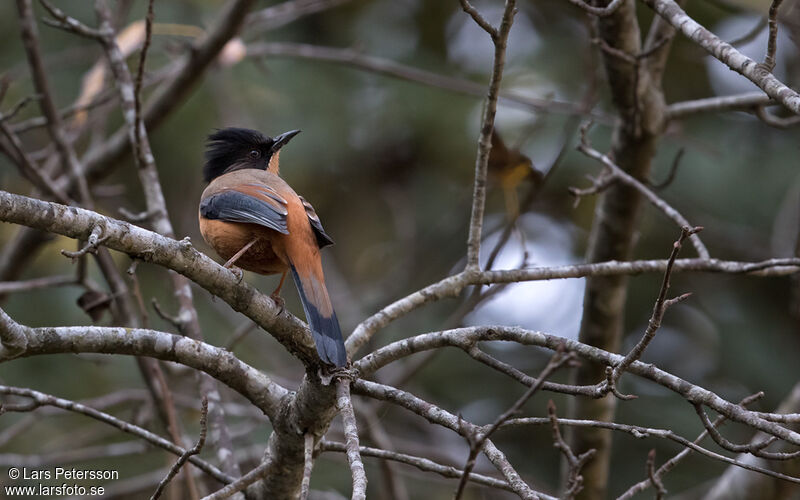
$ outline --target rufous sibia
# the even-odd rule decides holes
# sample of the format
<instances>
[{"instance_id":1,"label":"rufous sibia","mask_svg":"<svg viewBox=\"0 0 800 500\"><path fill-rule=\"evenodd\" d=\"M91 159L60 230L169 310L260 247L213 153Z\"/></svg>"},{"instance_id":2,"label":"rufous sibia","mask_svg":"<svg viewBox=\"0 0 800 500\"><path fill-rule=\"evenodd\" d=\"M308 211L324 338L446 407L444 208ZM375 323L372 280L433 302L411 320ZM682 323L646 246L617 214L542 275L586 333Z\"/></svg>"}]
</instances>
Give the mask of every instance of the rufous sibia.
<instances>
[{"instance_id":1,"label":"rufous sibia","mask_svg":"<svg viewBox=\"0 0 800 500\"><path fill-rule=\"evenodd\" d=\"M326 288L319 249L334 243L325 231L313 207L293 190L279 175L279 154L281 148L300 132L293 130L271 138L254 130L239 128L226 128L209 135L205 157L206 161L203 171L205 181L210 183L202 194L199 209L199 225L203 237L226 262L225 268L236 267L261 274L281 274L280 282L271 297L282 304L279 293L288 272L292 274L320 357L323 362L339 367L347 365L347 357L339 324Z\"/></svg>"}]
</instances>

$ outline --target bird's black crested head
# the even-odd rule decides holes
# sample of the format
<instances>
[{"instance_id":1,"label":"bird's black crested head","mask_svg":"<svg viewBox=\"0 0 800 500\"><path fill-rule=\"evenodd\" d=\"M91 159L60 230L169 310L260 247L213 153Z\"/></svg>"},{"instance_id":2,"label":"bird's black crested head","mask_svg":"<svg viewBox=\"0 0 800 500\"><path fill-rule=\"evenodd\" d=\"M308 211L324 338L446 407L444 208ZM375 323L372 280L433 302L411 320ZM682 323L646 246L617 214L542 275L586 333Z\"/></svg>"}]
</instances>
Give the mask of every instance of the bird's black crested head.
<instances>
[{"instance_id":1,"label":"bird's black crested head","mask_svg":"<svg viewBox=\"0 0 800 500\"><path fill-rule=\"evenodd\" d=\"M273 138L266 136L255 130L240 128L226 128L218 130L209 136L206 148L205 157L206 162L203 169L204 180L208 182L223 174L237 170L250 168L255 169L265 170L269 167L272 156L295 135L300 132L296 130L279 135Z\"/></svg>"}]
</instances>

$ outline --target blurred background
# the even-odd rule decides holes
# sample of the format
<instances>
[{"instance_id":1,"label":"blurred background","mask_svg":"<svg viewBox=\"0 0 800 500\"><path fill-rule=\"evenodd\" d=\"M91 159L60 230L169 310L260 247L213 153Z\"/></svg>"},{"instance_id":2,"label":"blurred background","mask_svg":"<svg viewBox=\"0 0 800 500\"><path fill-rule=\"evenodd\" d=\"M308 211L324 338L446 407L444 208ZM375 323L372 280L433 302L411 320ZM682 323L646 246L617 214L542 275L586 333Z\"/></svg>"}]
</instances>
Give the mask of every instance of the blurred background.
<instances>
[{"instance_id":1,"label":"blurred background","mask_svg":"<svg viewBox=\"0 0 800 500\"><path fill-rule=\"evenodd\" d=\"M246 29L241 40L247 51L216 63L187 101L150 135L172 222L179 237L189 236L198 248L213 255L200 236L196 222L205 137L216 128L242 125L273 135L295 128L303 130L282 153L282 176L315 207L336 245L323 251L326 276L344 333L385 305L463 267L483 91L491 68L491 42L455 1L353 0L281 26ZM596 149L607 151L613 110L586 16L564 0L521 1L510 37L503 89L520 99L501 101L496 123L504 144L529 158L535 171L514 187L520 204L534 191L494 268L581 263L596 199L586 196L576 207L567 187L588 187L587 174L598 175L601 166L575 151L577 127L590 113L596 121L590 136ZM800 215L800 132L770 128L748 113L725 112L686 118L671 124L656 154L653 183L667 179L678 151L683 155L672 182L659 193L696 225L706 226L702 236L714 257L747 261L796 255ZM733 401L760 390L767 394L757 408L773 410L800 378L800 323L790 307L797 302L791 279L701 274L673 276L673 293L693 292L693 298L670 310L645 360ZM469 311L462 298L425 306L377 334L370 349L404 337L464 324L510 324L575 339L582 311L583 279L512 284ZM0 466L18 465L25 455L70 464L113 465L131 483L174 459L147 448L120 444L124 436L75 416L55 414L34 420L29 414L0 415ZM121 356L61 355L17 360L0 365L0 383L24 386L75 400L128 391L108 412L146 425L152 410L134 361ZM386 368L377 377L388 383L402 378L403 388L479 424L490 423L525 391L522 387L452 348L428 359L418 354L416 370ZM374 445L373 427L385 430L396 450L462 466L468 451L462 439L398 408L356 400L373 420L364 419L362 443ZM664 84L668 103L757 89L679 35L669 58ZM103 55L96 43L39 24L43 49L58 105L69 106L80 96L85 75ZM642 396L619 405L618 422L671 429L692 440L702 429L690 405L662 388L625 375L621 390ZM223 3L210 0L156 1L156 23L175 24L156 31L147 64L148 78L157 79L161 68L182 54L192 27L203 29L213 22ZM558 485L559 456L547 427L499 431L494 440L533 487L552 492ZM760 61L766 46L766 29L758 29L770 3L689 2L688 13L728 41L746 36L739 49ZM3 308L18 322L33 326L91 324L91 319L76 305L78 286L15 294L4 299ZM476 84L442 89L338 62L278 55L279 43L333 47ZM681 450L671 442L616 435L610 492L614 497L644 477L647 452L655 446L659 463ZM0 3L0 70L12 81L2 109L33 92L12 1ZM231 348L241 359L267 372L290 388L296 387L303 370L267 333L252 329ZM119 208L141 212L145 204L130 156L93 187L100 213L119 218ZM238 449L255 465L269 433L269 423L237 395L228 390L229 420ZM206 341L222 347L248 328L248 321L198 287L195 297ZM662 276L646 275L631 278L626 323L626 349L638 340L649 318ZM666 258L679 230L660 213L645 205L634 258ZM695 496L724 470L723 464L692 456L664 479L669 492ZM400 464L395 467L410 498L450 498L456 483ZM20 279L69 273L73 266L58 250L76 248L73 241L57 237L43 246ZM350 477L343 455L327 453L316 463L311 488L349 493ZM509 221L508 192L494 181L487 202L485 261ZM113 101L75 137L77 149L83 153L123 123ZM491 345L488 351L534 377L546 363L548 353L516 345ZM175 366L171 372L189 436L196 435L198 402L192 376ZM798 83L800 62L790 19L779 38L777 75L790 85ZM176 309L162 269L143 264L137 270L146 304L154 296L167 311ZM31 186L5 157L0 157L0 187L13 193L31 193ZM119 30L145 15L145 1L114 1ZM568 402L560 396L542 392L527 403L525 415L544 416L547 399L553 398L563 416ZM377 460L366 457L372 498L389 498ZM93 26L91 2L64 0L58 7ZM22 134L27 149L47 154L48 136L42 127ZM474 2L493 23L499 20L503 5L497 0ZM244 279L268 293L278 278L246 274ZM303 317L293 286L284 291L289 311ZM503 494L473 486L470 498L501 498ZM1 224L0 245L12 240L18 227ZM747 431L731 425L725 429L732 440L750 439ZM13 120L17 123L38 115L38 106L29 105ZM152 327L167 331L173 329L148 307ZM647 26L652 13L640 3L640 22ZM257 47L271 47L272 56L254 57ZM131 264L127 256L114 254L121 270ZM111 443L119 444L119 456L107 456ZM88 273L100 283L102 278L92 263ZM479 461L478 472L493 473L491 466ZM693 249L686 245L681 257L693 257Z\"/></svg>"}]
</instances>

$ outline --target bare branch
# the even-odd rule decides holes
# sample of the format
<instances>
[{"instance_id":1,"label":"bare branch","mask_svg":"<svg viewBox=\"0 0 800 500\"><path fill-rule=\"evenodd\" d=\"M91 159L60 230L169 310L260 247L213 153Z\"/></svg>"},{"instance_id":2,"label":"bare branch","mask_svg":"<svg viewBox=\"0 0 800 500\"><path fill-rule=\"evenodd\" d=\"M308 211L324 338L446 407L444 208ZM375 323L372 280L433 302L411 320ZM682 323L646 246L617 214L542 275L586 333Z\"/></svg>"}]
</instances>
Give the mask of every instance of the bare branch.
<instances>
[{"instance_id":1,"label":"bare branch","mask_svg":"<svg viewBox=\"0 0 800 500\"><path fill-rule=\"evenodd\" d=\"M329 47L307 44L282 42L249 43L247 50L248 57L262 57L271 58L280 57L297 58L341 64L365 71L471 96L482 97L486 96L486 87L476 82L443 74L436 73L411 66L405 65L389 59L368 55L354 49ZM577 116L589 116L603 123L611 123L612 117L598 112L594 112L583 105L559 100L533 97L509 90L499 90L499 99L501 103L540 112L563 114Z\"/></svg>"},{"instance_id":2,"label":"bare branch","mask_svg":"<svg viewBox=\"0 0 800 500\"><path fill-rule=\"evenodd\" d=\"M777 19L778 11L783 0L772 0L772 1L769 11L768 20L769 32L767 50L763 64L767 71L771 72L774 68L776 63L775 59L777 47L778 23Z\"/></svg>"},{"instance_id":3,"label":"bare branch","mask_svg":"<svg viewBox=\"0 0 800 500\"><path fill-rule=\"evenodd\" d=\"M664 486L659 477L655 472L655 459L656 453L654 448L648 453L648 457L646 463L646 469L649 480L657 492L656 497L657 500L662 500L663 496L666 495L667 491Z\"/></svg>"},{"instance_id":4,"label":"bare branch","mask_svg":"<svg viewBox=\"0 0 800 500\"><path fill-rule=\"evenodd\" d=\"M274 465L268 458L259 465L240 478L217 491L203 498L202 500L220 500L228 498L239 492L244 491L247 487L263 478Z\"/></svg>"},{"instance_id":5,"label":"bare branch","mask_svg":"<svg viewBox=\"0 0 800 500\"><path fill-rule=\"evenodd\" d=\"M354 393L397 404L435 424L441 425L465 437L476 432L480 432L480 428L447 411L402 390L362 379L358 379L352 383L352 389ZM515 493L524 499L542 498L549 500L554 498L534 490L523 480L509 462L505 456L488 438L484 443L482 451L495 467L500 471Z\"/></svg>"},{"instance_id":6,"label":"bare branch","mask_svg":"<svg viewBox=\"0 0 800 500\"><path fill-rule=\"evenodd\" d=\"M108 238L108 236L103 234L103 230L101 225L97 225L93 227L91 232L84 247L77 251L69 251L62 249L61 254L74 260L88 253L95 253L101 244L105 242Z\"/></svg>"},{"instance_id":7,"label":"bare branch","mask_svg":"<svg viewBox=\"0 0 800 500\"><path fill-rule=\"evenodd\" d=\"M200 425L200 435L197 442L194 447L185 451L170 469L167 474L158 485L155 491L150 498L150 500L156 500L160 497L167 485L171 480L180 470L183 466L191 457L199 454L205 443L207 431L208 400L204 397L201 404Z\"/></svg>"},{"instance_id":8,"label":"bare branch","mask_svg":"<svg viewBox=\"0 0 800 500\"><path fill-rule=\"evenodd\" d=\"M336 383L337 408L341 413L346 441L346 450L347 459L351 469L353 485L352 500L364 500L366 497L367 480L363 463L359 454L359 446L358 431L354 412L350 395L350 378L345 376L337 376Z\"/></svg>"},{"instance_id":9,"label":"bare branch","mask_svg":"<svg viewBox=\"0 0 800 500\"><path fill-rule=\"evenodd\" d=\"M11 108L8 112L0 115L0 121L7 121L11 120L29 103L34 100L38 100L40 96L38 94L31 96L27 96L21 99L14 105ZM1 88L7 88L7 85ZM0 101L2 100L0 97Z\"/></svg>"},{"instance_id":10,"label":"bare branch","mask_svg":"<svg viewBox=\"0 0 800 500\"><path fill-rule=\"evenodd\" d=\"M697 114L713 112L737 111L746 111L751 109L755 106L774 104L773 99L761 92L750 92L742 94L728 96L712 97L688 101L674 103L668 106L665 111L668 119L671 120L688 117Z\"/></svg>"},{"instance_id":11,"label":"bare branch","mask_svg":"<svg viewBox=\"0 0 800 500\"><path fill-rule=\"evenodd\" d=\"M33 15L31 0L17 0L17 6L19 11L23 45L26 52L34 84L40 96L38 102L42 112L47 120L47 126L49 134L59 154L63 170L69 173L77 186L80 200L86 202L91 199L88 186L75 152L65 135L62 124L60 115L54 101L39 47L38 33Z\"/></svg>"},{"instance_id":12,"label":"bare branch","mask_svg":"<svg viewBox=\"0 0 800 500\"><path fill-rule=\"evenodd\" d=\"M568 472L567 483L564 495L565 499L570 500L578 494L583 487L583 479L580 473L583 466L595 455L595 450L591 449L577 456L574 453L561 435L558 419L556 415L556 407L551 399L548 403L548 416L550 420L553 434L554 446L562 452L569 468Z\"/></svg>"},{"instance_id":13,"label":"bare branch","mask_svg":"<svg viewBox=\"0 0 800 500\"><path fill-rule=\"evenodd\" d=\"M158 447L176 455L181 456L188 451L159 436L138 426L128 423L113 416L82 404L29 389L0 385L0 394L19 396L31 399L31 410L41 406L51 406L87 416L144 440ZM233 479L209 463L195 456L191 456L188 460L206 473L223 484L230 483Z\"/></svg>"},{"instance_id":14,"label":"bare branch","mask_svg":"<svg viewBox=\"0 0 800 500\"><path fill-rule=\"evenodd\" d=\"M677 29L735 72L740 73L764 91L768 96L777 101L796 114L800 114L800 95L781 82L765 68L751 59L745 56L729 44L723 41L686 14L674 0L642 0Z\"/></svg>"},{"instance_id":15,"label":"bare branch","mask_svg":"<svg viewBox=\"0 0 800 500\"><path fill-rule=\"evenodd\" d=\"M62 275L58 276L53 276L38 278L22 281L18 281L0 282L0 295L36 290L46 288L73 285L78 285L79 283L75 276L67 275Z\"/></svg>"},{"instance_id":16,"label":"bare branch","mask_svg":"<svg viewBox=\"0 0 800 500\"><path fill-rule=\"evenodd\" d=\"M126 253L145 262L158 264L183 274L230 304L233 308L249 317L274 336L305 363L315 366L320 362L314 345L304 323L278 308L269 296L262 294L246 283L239 283L229 271L192 247L188 239L177 241L128 223L106 217L88 210L51 203L0 191L0 220L18 223L79 239L87 239L96 225L101 225L108 239L104 242L106 247Z\"/></svg>"},{"instance_id":17,"label":"bare branch","mask_svg":"<svg viewBox=\"0 0 800 500\"><path fill-rule=\"evenodd\" d=\"M261 372L242 362L225 350L188 338L152 330L110 327L66 327L32 328L16 323L3 312L0 316L0 339L2 343L0 351L0 362L14 357L13 346L24 347L17 355L24 356L72 352L91 352L145 356L176 362L204 371L223 382L247 398L271 418L275 418L281 403L281 399L288 391L274 382Z\"/></svg>"},{"instance_id":18,"label":"bare branch","mask_svg":"<svg viewBox=\"0 0 800 500\"><path fill-rule=\"evenodd\" d=\"M304 434L304 460L303 477L301 483L301 487L299 499L302 500L307 500L309 495L311 474L313 469L313 453L315 437L309 433Z\"/></svg>"},{"instance_id":19,"label":"bare branch","mask_svg":"<svg viewBox=\"0 0 800 500\"><path fill-rule=\"evenodd\" d=\"M708 434L708 430L704 430L693 442L680 452L668 460L651 475L649 469L647 479L633 485L620 496L617 500L629 500L636 494L656 485L653 480L653 476L659 481L663 476L674 468L694 451L700 450L701 453L712 458L717 458L718 455L697 446ZM739 404L744 406L763 397L765 393L761 392L744 398ZM737 461L734 465L740 467L744 470L751 470L752 465ZM713 428L720 425L727 419L723 416L719 416L712 424ZM766 475L770 475L768 470L765 469L757 471ZM791 481L795 479L787 476L786 480Z\"/></svg>"},{"instance_id":20,"label":"bare branch","mask_svg":"<svg viewBox=\"0 0 800 500\"><path fill-rule=\"evenodd\" d=\"M581 128L581 141L577 149L590 157L599 161L609 170L611 176L632 187L644 195L647 200L672 220L680 227L692 227L692 225L675 209L668 204L640 181L626 172L620 167L615 164L607 155L602 154L591 147L586 135L588 128L591 124L587 123ZM690 239L698 254L702 258L706 259L710 258L708 250L696 234L691 234Z\"/></svg>"},{"instance_id":21,"label":"bare branch","mask_svg":"<svg viewBox=\"0 0 800 500\"><path fill-rule=\"evenodd\" d=\"M24 149L22 143L19 138L9 127L5 122L0 114L0 130L10 146L10 151L0 142L0 147L4 152L18 167L23 175L43 191L50 194L55 199L65 204L70 205L75 203L66 192L57 185L53 179L42 170Z\"/></svg>"},{"instance_id":22,"label":"bare branch","mask_svg":"<svg viewBox=\"0 0 800 500\"><path fill-rule=\"evenodd\" d=\"M612 15L617 11L624 0L613 0L604 7L597 7L589 4L583 0L568 0L574 5L592 15L599 17L604 17Z\"/></svg>"},{"instance_id":23,"label":"bare branch","mask_svg":"<svg viewBox=\"0 0 800 500\"><path fill-rule=\"evenodd\" d=\"M645 273L664 273L667 264L667 260L641 260L626 262L615 261L561 266L535 267L515 270L489 270L474 274L460 273L446 278L417 291L390 304L360 323L346 341L346 345L351 356L381 329L397 319L429 303L459 295L465 286L571 278L582 278L588 276L608 276L635 275ZM782 276L800 271L800 258L787 258L785 259L771 259L760 262L740 262L715 259L677 259L673 267L673 272L701 272L743 274L751 274L757 276Z\"/></svg>"},{"instance_id":24,"label":"bare branch","mask_svg":"<svg viewBox=\"0 0 800 500\"><path fill-rule=\"evenodd\" d=\"M649 344L653 340L668 307L673 304L686 299L691 294L685 294L675 299L667 300L666 296L670 286L670 280L674 263L685 239L700 231L701 227L690 228L683 226L679 239L674 243L663 278L661 287L645 332L640 340L623 359L620 363L614 366L609 386L615 385L624 371L635 361L639 360Z\"/></svg>"},{"instance_id":25,"label":"bare branch","mask_svg":"<svg viewBox=\"0 0 800 500\"><path fill-rule=\"evenodd\" d=\"M463 10L470 15L475 22L485 31L489 34L493 41L496 41L500 35L497 29L479 13L475 7L467 0L459 0Z\"/></svg>"},{"instance_id":26,"label":"bare branch","mask_svg":"<svg viewBox=\"0 0 800 500\"><path fill-rule=\"evenodd\" d=\"M475 173L471 213L467 246L467 256L466 269L470 271L477 271L479 267L481 236L485 208L486 182L489 154L491 150L491 137L494 126L499 90L505 62L507 41L516 11L515 0L506 0L499 30L491 27L469 3L468 0L461 0L462 8L472 16L476 23L491 35L494 46L494 56L492 73L484 106L475 165Z\"/></svg>"},{"instance_id":27,"label":"bare branch","mask_svg":"<svg viewBox=\"0 0 800 500\"><path fill-rule=\"evenodd\" d=\"M251 13L247 16L245 24L245 30L248 35L253 35L257 36L261 35L265 32L282 27L303 17L321 12L349 2L351 0L288 0Z\"/></svg>"},{"instance_id":28,"label":"bare branch","mask_svg":"<svg viewBox=\"0 0 800 500\"><path fill-rule=\"evenodd\" d=\"M755 114L762 122L771 127L782 129L792 128L800 124L800 115L794 115L787 117L779 117L769 113L764 105L759 105L754 108Z\"/></svg>"},{"instance_id":29,"label":"bare branch","mask_svg":"<svg viewBox=\"0 0 800 500\"><path fill-rule=\"evenodd\" d=\"M419 335L392 343L373 352L353 364L354 368L358 370L362 377L368 376L380 368L396 360L417 352L449 346L461 346L464 342L495 341L511 341L526 345L534 345L555 350L563 347L579 356L605 366L613 366L622 361L623 357L583 343L558 336L514 327L492 326L482 326L455 329ZM758 412L746 410L735 404L725 400L714 393L646 363L636 361L628 367L628 372L649 380L671 390L693 404L702 404L711 408L732 420L762 431L796 445L800 446L800 434L792 430L761 417ZM353 388L354 392L361 393L363 378ZM378 392L391 394L388 390Z\"/></svg>"},{"instance_id":30,"label":"bare branch","mask_svg":"<svg viewBox=\"0 0 800 500\"><path fill-rule=\"evenodd\" d=\"M694 404L695 409L702 422L709 434L716 443L725 449L738 453L748 453L760 458L764 458L770 460L788 460L796 458L800 455L800 451L790 452L785 453L781 452L768 452L763 450L775 441L776 436L771 436L759 442L738 445L733 443L728 440L717 430L708 417L701 404Z\"/></svg>"},{"instance_id":31,"label":"bare branch","mask_svg":"<svg viewBox=\"0 0 800 500\"><path fill-rule=\"evenodd\" d=\"M44 19L45 24L74 33L87 38L100 40L102 36L99 30L93 29L66 14L47 0L40 0L41 5L54 17L54 20Z\"/></svg>"},{"instance_id":32,"label":"bare branch","mask_svg":"<svg viewBox=\"0 0 800 500\"><path fill-rule=\"evenodd\" d=\"M463 472L455 467L440 464L426 458L375 448L360 446L359 451L362 456L379 458L398 462L413 466L422 471L436 473L444 477L456 479L462 477ZM469 477L469 481L494 488L503 489L507 491L513 491L509 485L504 481L480 474L471 473ZM339 443L328 441L322 441L320 444L321 451L333 451L342 453L346 452L346 445L343 443Z\"/></svg>"},{"instance_id":33,"label":"bare branch","mask_svg":"<svg viewBox=\"0 0 800 500\"><path fill-rule=\"evenodd\" d=\"M135 80L134 91L135 110L134 121L134 129L136 132L136 137L135 146L137 155L141 155L142 142L147 140L146 136L145 127L142 119L141 106L141 94L145 65L147 54L152 38L152 28L154 20L154 0L149 0L145 20L145 37L140 54L139 63Z\"/></svg>"},{"instance_id":34,"label":"bare branch","mask_svg":"<svg viewBox=\"0 0 800 500\"><path fill-rule=\"evenodd\" d=\"M522 396L507 410L498 416L492 424L485 428L466 432L467 439L470 446L470 451L464 468L464 472L459 482L454 498L457 500L461 498L469 476L475 465L477 457L487 439L501 426L519 412L524 404L541 388L546 379L566 363L574 360L574 356L571 352L564 354L560 348L551 358L536 380Z\"/></svg>"}]
</instances>

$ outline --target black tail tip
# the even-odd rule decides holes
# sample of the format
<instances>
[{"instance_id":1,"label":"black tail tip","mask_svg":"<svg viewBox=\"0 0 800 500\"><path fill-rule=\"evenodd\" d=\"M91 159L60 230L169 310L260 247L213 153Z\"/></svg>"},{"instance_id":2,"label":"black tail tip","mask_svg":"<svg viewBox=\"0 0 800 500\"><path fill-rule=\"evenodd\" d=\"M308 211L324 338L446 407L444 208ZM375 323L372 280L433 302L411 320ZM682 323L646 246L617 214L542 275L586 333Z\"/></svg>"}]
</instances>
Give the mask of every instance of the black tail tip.
<instances>
[{"instance_id":1,"label":"black tail tip","mask_svg":"<svg viewBox=\"0 0 800 500\"><path fill-rule=\"evenodd\" d=\"M347 365L347 355L344 344L341 339L341 337L338 339L324 335L314 334L315 342L320 359L326 363L338 367L343 367Z\"/></svg>"}]
</instances>

